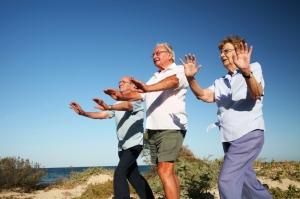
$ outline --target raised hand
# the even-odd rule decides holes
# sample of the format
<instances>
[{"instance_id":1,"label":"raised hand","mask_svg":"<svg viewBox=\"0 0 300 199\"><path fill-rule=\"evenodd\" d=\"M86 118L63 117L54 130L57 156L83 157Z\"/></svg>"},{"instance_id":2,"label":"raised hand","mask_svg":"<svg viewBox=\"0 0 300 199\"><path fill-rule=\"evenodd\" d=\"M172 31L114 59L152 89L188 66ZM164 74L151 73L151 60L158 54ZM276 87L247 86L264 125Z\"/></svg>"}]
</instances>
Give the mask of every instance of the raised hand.
<instances>
[{"instance_id":1,"label":"raised hand","mask_svg":"<svg viewBox=\"0 0 300 199\"><path fill-rule=\"evenodd\" d=\"M103 100L98 98L94 98L93 100L96 104L97 103L98 106L95 107L98 109L104 111L109 109L109 107Z\"/></svg>"},{"instance_id":2,"label":"raised hand","mask_svg":"<svg viewBox=\"0 0 300 199\"><path fill-rule=\"evenodd\" d=\"M253 50L252 46L248 47L247 43L243 44L244 43L242 43L235 45L235 47L236 55L233 55L233 59L234 63L240 70L245 71L249 69L250 62L252 51Z\"/></svg>"},{"instance_id":3,"label":"raised hand","mask_svg":"<svg viewBox=\"0 0 300 199\"><path fill-rule=\"evenodd\" d=\"M197 73L201 66L197 64L197 62L196 58L194 54L189 54L185 55L185 57L184 62L181 58L180 60L184 67L184 70L186 77L194 77L196 73Z\"/></svg>"},{"instance_id":4,"label":"raised hand","mask_svg":"<svg viewBox=\"0 0 300 199\"><path fill-rule=\"evenodd\" d=\"M85 113L85 112L78 103L74 102L71 102L70 104L70 108L74 110L77 114L81 115Z\"/></svg>"}]
</instances>

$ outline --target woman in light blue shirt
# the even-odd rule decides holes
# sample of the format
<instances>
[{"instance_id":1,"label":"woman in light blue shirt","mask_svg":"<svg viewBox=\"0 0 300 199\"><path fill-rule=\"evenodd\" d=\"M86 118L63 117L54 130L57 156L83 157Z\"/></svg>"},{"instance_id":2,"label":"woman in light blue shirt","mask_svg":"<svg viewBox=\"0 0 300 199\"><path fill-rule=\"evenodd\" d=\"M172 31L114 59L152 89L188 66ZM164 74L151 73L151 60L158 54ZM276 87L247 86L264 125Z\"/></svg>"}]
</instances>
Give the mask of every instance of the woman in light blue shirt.
<instances>
[{"instance_id":1,"label":"woman in light blue shirt","mask_svg":"<svg viewBox=\"0 0 300 199\"><path fill-rule=\"evenodd\" d=\"M220 55L221 60L228 73L225 76L215 80L214 84L205 89L201 87L194 77L199 68L197 64L195 56L190 54L185 57L184 68L185 66L185 73L192 91L197 98L205 102L211 103L216 102L218 109L218 124L221 134L221 138L225 155L221 171L218 180L218 186L221 199L239 199L243 198L250 199L267 199L272 198L271 194L265 189L257 179L253 167L253 163L259 154L263 146L264 140L264 131L265 129L262 108L262 103L264 91L264 82L261 67L259 63L250 63L252 51L252 47L249 47L244 39L238 36L228 36L221 41L219 45Z\"/></svg>"}]
</instances>

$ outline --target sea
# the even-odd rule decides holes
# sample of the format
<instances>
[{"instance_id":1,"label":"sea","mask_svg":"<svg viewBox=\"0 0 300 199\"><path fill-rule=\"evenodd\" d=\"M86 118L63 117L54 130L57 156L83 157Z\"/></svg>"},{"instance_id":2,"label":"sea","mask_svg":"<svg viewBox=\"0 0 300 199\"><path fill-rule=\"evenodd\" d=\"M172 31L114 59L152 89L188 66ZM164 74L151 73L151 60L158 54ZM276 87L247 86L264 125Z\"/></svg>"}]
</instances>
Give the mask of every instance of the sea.
<instances>
[{"instance_id":1,"label":"sea","mask_svg":"<svg viewBox=\"0 0 300 199\"><path fill-rule=\"evenodd\" d=\"M71 173L74 172L82 172L90 168L103 168L109 170L115 170L116 166L100 166L98 167L71 167L51 168L44 168L44 170L46 173L46 175L42 177L38 185L43 186L49 185L54 183L58 181L65 180L69 178ZM145 174L150 171L150 166L148 165L139 165L138 167L141 174Z\"/></svg>"}]
</instances>

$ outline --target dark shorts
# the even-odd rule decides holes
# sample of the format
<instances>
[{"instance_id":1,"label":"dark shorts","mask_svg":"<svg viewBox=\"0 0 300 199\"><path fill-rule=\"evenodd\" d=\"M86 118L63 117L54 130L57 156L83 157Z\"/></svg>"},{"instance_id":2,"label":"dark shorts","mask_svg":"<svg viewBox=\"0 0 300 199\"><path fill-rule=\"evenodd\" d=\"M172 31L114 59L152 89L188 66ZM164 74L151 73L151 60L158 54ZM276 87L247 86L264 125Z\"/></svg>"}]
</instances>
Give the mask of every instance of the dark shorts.
<instances>
[{"instance_id":1,"label":"dark shorts","mask_svg":"<svg viewBox=\"0 0 300 199\"><path fill-rule=\"evenodd\" d=\"M177 158L179 154L180 149L181 149L186 132L185 130L147 130L147 140L149 144L150 149L151 161L153 164L157 164L159 162L163 162L176 161Z\"/></svg>"}]
</instances>

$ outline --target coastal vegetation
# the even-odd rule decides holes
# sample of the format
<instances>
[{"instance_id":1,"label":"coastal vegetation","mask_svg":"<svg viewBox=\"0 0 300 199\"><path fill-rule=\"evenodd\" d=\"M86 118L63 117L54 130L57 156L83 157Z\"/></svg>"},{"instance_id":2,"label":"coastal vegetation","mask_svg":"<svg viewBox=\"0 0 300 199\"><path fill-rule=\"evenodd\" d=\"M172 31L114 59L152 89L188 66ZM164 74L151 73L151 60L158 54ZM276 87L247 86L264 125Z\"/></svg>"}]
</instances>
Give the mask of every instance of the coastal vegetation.
<instances>
[{"instance_id":1,"label":"coastal vegetation","mask_svg":"<svg viewBox=\"0 0 300 199\"><path fill-rule=\"evenodd\" d=\"M176 169L180 182L182 199L211 199L218 198L217 184L217 180L222 163L222 159L200 158L196 157L188 147L182 147L178 160L176 164ZM68 180L63 180L47 187L44 191L49 194L50 190L61 190L66 198L81 199L105 199L112 198L113 194L113 184L112 179L114 171L101 168L90 168L82 172L72 172ZM300 198L300 162L294 161L273 161L269 162L262 160L257 160L254 166L258 177L269 190L272 194L274 199L281 199L285 198L290 199ZM22 191L34 190L41 177L45 174L38 164L29 163L31 161L18 158L2 158L0 161L0 189L10 189ZM144 174L150 185L157 199L162 199L164 195L163 189L158 176L155 167L151 165L150 171ZM133 188L131 187L132 198L138 198ZM79 194L72 194L72 190L76 190L79 187L81 187ZM99 178L103 178L103 176L110 177L105 180L100 181ZM3 197L0 192L0 199L8 199L8 196ZM96 177L97 181L91 182L91 179ZM35 198L31 194L28 198ZM40 190L38 194L43 194ZM147 151L142 154L148 154Z\"/></svg>"},{"instance_id":2,"label":"coastal vegetation","mask_svg":"<svg viewBox=\"0 0 300 199\"><path fill-rule=\"evenodd\" d=\"M181 190L181 199L213 199L218 195L217 190L217 180L222 163L222 160L218 159L210 160L210 158L197 158L188 147L182 147L176 166L176 171L180 180ZM262 160L256 161L254 166L258 176L262 178L270 179L273 182L277 182L282 185L282 179L288 179L300 185L300 162L293 161L289 161L275 162L277 161L266 162ZM113 190L112 181L107 181L106 183L102 184L88 186L87 190L77 199L96 198L109 198L109 195L113 195ZM288 189L284 190L278 187L272 187L268 184L264 184L272 194L274 199L284 199L282 198L291 199L300 198L300 191L299 186L289 185ZM157 198L163 198L163 189L158 176L156 172L156 168L153 166L145 176ZM131 187L131 191L133 194L133 198L138 198ZM146 151L144 154L148 154Z\"/></svg>"},{"instance_id":3,"label":"coastal vegetation","mask_svg":"<svg viewBox=\"0 0 300 199\"><path fill-rule=\"evenodd\" d=\"M33 190L37 188L37 185L40 180L45 174L45 172L40 168L39 164L35 163L31 163L28 159L17 158L13 157L6 157L4 158L0 158L0 191L3 189L8 189L17 188L21 190L22 191L28 192Z\"/></svg>"}]
</instances>

